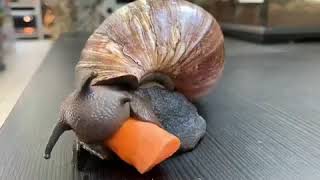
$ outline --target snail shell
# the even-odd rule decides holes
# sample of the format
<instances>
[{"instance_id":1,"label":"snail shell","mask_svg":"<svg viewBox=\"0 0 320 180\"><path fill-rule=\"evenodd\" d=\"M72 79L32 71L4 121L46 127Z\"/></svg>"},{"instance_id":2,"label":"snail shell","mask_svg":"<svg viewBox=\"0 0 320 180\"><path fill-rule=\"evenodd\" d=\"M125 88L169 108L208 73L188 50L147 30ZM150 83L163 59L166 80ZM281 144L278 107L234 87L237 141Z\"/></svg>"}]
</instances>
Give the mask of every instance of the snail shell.
<instances>
[{"instance_id":1,"label":"snail shell","mask_svg":"<svg viewBox=\"0 0 320 180\"><path fill-rule=\"evenodd\" d=\"M139 85L144 79L153 74L162 74L169 78L173 83L176 90L182 93L190 99L194 99L207 93L212 86L216 83L222 73L224 65L224 39L220 28L216 20L207 12L201 8L189 2L182 0L138 0L125 6L117 11L105 20L102 24L91 36L82 52L81 58L76 68L76 72L78 76L85 72L94 72L97 76L92 80L92 84L101 84L114 82L115 79L123 77L130 77L129 79Z\"/></svg>"}]
</instances>

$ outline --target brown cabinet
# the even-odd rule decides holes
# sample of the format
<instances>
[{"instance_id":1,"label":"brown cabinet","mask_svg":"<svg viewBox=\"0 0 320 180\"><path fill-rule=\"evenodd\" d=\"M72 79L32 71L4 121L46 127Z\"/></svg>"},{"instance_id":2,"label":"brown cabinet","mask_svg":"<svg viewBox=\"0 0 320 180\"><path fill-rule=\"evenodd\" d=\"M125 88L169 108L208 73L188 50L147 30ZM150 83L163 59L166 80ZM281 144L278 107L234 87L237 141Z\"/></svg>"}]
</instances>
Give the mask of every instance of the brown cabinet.
<instances>
[{"instance_id":1,"label":"brown cabinet","mask_svg":"<svg viewBox=\"0 0 320 180\"><path fill-rule=\"evenodd\" d=\"M193 0L193 2L197 3L212 13L221 24L225 34L234 35L238 37L253 40L265 42L283 40L292 40L304 38L316 38L320 37L320 0L265 0L259 3L242 3L237 0L217 0L215 1Z\"/></svg>"}]
</instances>

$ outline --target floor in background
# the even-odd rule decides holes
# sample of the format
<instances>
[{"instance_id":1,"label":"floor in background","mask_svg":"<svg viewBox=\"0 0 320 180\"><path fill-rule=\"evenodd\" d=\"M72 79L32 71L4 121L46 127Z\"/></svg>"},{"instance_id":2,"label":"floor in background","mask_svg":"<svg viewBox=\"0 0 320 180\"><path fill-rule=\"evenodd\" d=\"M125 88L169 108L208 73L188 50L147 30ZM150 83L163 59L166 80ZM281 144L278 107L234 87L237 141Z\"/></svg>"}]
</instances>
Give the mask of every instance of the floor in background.
<instances>
[{"instance_id":1,"label":"floor in background","mask_svg":"<svg viewBox=\"0 0 320 180\"><path fill-rule=\"evenodd\" d=\"M18 40L10 51L5 57L4 62L7 68L3 71L0 71L0 128L7 117L14 106L16 102L31 78L39 66L46 55L52 44L52 41L48 40Z\"/></svg>"}]
</instances>

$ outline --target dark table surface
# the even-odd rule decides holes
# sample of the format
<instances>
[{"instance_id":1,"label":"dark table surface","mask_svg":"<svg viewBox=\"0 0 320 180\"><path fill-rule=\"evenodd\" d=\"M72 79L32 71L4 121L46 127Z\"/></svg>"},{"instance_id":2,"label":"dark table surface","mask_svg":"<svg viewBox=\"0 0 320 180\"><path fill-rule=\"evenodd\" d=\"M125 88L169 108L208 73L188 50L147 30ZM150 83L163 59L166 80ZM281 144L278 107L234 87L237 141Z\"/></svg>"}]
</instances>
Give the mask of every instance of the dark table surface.
<instances>
[{"instance_id":1,"label":"dark table surface","mask_svg":"<svg viewBox=\"0 0 320 180\"><path fill-rule=\"evenodd\" d=\"M74 135L70 132L64 134L53 151L51 160L47 161L42 158L45 145L58 116L59 105L66 95L72 91L74 75L73 70L88 35L80 34L64 35L57 41L23 93L0 131L0 180L7 180L15 179L24 180L57 180L80 179L88 180L107 179L181 179L185 180L198 179L302 179L320 179L320 49L320 43L275 45L271 46L258 45L230 39L226 39L226 66L224 76L215 91L197 103L200 112L208 123L207 134L196 150L192 152L177 156L169 160L145 175L140 175L132 168L120 162L88 164L83 165L90 167L79 172L76 167L77 160L73 154Z\"/></svg>"}]
</instances>

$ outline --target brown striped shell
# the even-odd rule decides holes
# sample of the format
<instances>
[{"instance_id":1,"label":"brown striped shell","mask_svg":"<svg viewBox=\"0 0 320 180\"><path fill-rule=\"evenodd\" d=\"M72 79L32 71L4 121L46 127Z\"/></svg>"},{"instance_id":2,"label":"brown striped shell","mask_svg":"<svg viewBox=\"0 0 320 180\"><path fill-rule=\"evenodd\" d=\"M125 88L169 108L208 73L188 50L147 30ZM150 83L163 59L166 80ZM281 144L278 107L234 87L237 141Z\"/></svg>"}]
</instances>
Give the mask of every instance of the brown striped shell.
<instances>
[{"instance_id":1,"label":"brown striped shell","mask_svg":"<svg viewBox=\"0 0 320 180\"><path fill-rule=\"evenodd\" d=\"M97 76L92 81L93 84L104 82L117 78L130 75L136 77L137 82L141 82L146 75L157 72L162 73L170 77L174 83L176 90L182 93L190 99L196 98L207 93L210 88L214 85L222 73L224 65L224 39L220 28L216 20L207 12L201 8L189 2L182 0L138 0L125 6L117 11L104 21L100 27L92 34L83 50L76 72L81 74L84 71L94 72Z\"/></svg>"}]
</instances>

